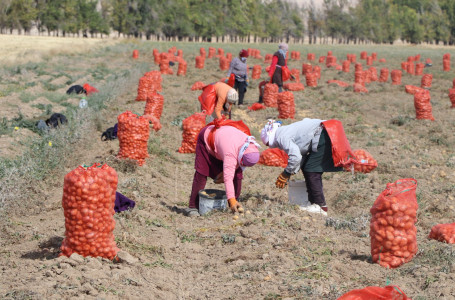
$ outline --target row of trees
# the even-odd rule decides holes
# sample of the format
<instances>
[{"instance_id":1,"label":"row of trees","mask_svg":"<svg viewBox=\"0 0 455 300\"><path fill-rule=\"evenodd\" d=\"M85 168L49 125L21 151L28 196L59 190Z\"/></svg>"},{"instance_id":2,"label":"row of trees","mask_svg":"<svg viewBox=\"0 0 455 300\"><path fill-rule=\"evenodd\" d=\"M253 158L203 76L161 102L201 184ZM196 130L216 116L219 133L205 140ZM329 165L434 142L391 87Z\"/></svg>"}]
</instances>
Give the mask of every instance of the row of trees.
<instances>
[{"instance_id":1,"label":"row of trees","mask_svg":"<svg viewBox=\"0 0 455 300\"><path fill-rule=\"evenodd\" d=\"M284 0L171 0L164 1L150 0L0 0L0 32L14 29L28 33L34 25L41 32L60 35L73 34L108 34L113 30L123 35L149 38L153 36L187 38L192 39L201 37L205 40L209 40L213 37L246 37L251 36L262 41L293 38L302 39L306 34L312 43L320 39L328 39L346 42L362 40L378 43L391 43L398 39L413 43L440 41L449 44L455 43L455 0L323 0L323 7L316 7L312 0L302 7Z\"/></svg>"}]
</instances>

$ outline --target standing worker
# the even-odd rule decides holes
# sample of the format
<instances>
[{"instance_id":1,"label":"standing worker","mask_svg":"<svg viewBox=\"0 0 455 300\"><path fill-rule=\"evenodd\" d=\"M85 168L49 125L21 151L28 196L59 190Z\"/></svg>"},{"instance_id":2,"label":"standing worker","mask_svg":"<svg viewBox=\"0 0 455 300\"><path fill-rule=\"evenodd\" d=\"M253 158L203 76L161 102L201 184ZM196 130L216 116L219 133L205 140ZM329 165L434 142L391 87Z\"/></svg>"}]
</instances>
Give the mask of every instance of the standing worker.
<instances>
[{"instance_id":1,"label":"standing worker","mask_svg":"<svg viewBox=\"0 0 455 300\"><path fill-rule=\"evenodd\" d=\"M280 43L278 51L274 53L270 67L269 71L269 75L271 78L271 83L277 84L279 88L279 91L281 94L283 86L283 82L287 80L285 77L283 80L283 68L287 68L287 62L286 55L288 51L288 44L284 43Z\"/></svg>"},{"instance_id":2,"label":"standing worker","mask_svg":"<svg viewBox=\"0 0 455 300\"><path fill-rule=\"evenodd\" d=\"M305 206L300 206L300 210L327 215L328 210L323 191L322 176L323 172L335 172L344 170L342 166L351 162L350 157L353 155L350 149L349 143L345 137L344 130L340 121L334 120L325 121L318 119L312 119L306 118L301 121L296 122L286 126L281 126L281 123L271 120L265 125L261 132L261 138L264 144L272 148L278 148L286 152L289 157L287 166L283 172L278 176L276 183L276 187L281 189L285 187L292 175L297 173L301 168L305 179L308 195L308 199L311 205ZM328 133L335 132L336 137L335 154L332 151L332 143ZM334 161L334 156L337 160L336 167Z\"/></svg>"},{"instance_id":3,"label":"standing worker","mask_svg":"<svg viewBox=\"0 0 455 300\"><path fill-rule=\"evenodd\" d=\"M203 128L198 136L196 148L195 165L195 171L189 203L189 207L185 211L186 216L199 216L199 191L205 188L207 177L214 179L216 183L224 183L230 209L235 213L243 206L236 200L240 197L243 174L243 170L254 165L258 162L260 156L258 146L253 137L232 126L222 126L218 128L214 125L210 125Z\"/></svg>"},{"instance_id":4,"label":"standing worker","mask_svg":"<svg viewBox=\"0 0 455 300\"><path fill-rule=\"evenodd\" d=\"M206 111L209 114L211 114L211 121L214 119L222 119L222 114L230 114L233 103L234 104L238 101L239 95L235 89L223 82L216 82L216 83L208 85L204 88L202 93L198 98L201 104L201 109Z\"/></svg>"},{"instance_id":5,"label":"standing worker","mask_svg":"<svg viewBox=\"0 0 455 300\"><path fill-rule=\"evenodd\" d=\"M237 91L239 95L238 105L243 105L244 95L247 90L248 82L248 71L246 61L249 55L247 50L243 49L239 53L239 57L234 58L231 62L228 73L228 79L233 73L235 76L235 83L234 87Z\"/></svg>"}]
</instances>

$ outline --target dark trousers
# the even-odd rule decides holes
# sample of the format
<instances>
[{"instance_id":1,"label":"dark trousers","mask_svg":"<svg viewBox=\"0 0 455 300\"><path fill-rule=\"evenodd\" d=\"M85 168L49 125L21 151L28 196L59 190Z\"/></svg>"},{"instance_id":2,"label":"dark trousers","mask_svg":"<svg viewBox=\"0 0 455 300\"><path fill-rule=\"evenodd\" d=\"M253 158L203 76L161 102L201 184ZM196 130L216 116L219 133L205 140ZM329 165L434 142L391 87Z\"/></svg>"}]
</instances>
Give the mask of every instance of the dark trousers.
<instances>
[{"instance_id":1,"label":"dark trousers","mask_svg":"<svg viewBox=\"0 0 455 300\"><path fill-rule=\"evenodd\" d=\"M236 89L239 95L239 99L238 104L243 104L244 97L246 90L247 86L245 81L241 81L235 80L234 90L235 89Z\"/></svg>"},{"instance_id":2,"label":"dark trousers","mask_svg":"<svg viewBox=\"0 0 455 300\"><path fill-rule=\"evenodd\" d=\"M204 134L208 127L204 127L200 132L197 140L195 160L195 171L189 203L189 208L199 208L199 191L204 189L207 181L207 177L214 179L217 175L223 171L223 161L219 160L208 153L207 146L204 140ZM236 200L240 196L243 176L243 172L240 167L236 169L233 181Z\"/></svg>"},{"instance_id":3,"label":"dark trousers","mask_svg":"<svg viewBox=\"0 0 455 300\"><path fill-rule=\"evenodd\" d=\"M194 208L198 209L199 207L199 191L204 189L206 185L207 180L207 176L205 176L201 174L197 171L195 171L194 177L193 181L191 194L189 202L189 208ZM236 172L236 174L233 181L235 191L235 195L236 199L238 199L241 193L242 181L243 176L241 176L241 172ZM241 170L240 168L237 170Z\"/></svg>"},{"instance_id":4,"label":"dark trousers","mask_svg":"<svg viewBox=\"0 0 455 300\"><path fill-rule=\"evenodd\" d=\"M325 198L323 192L322 176L323 172L303 172L307 189L309 202L312 204L316 204L322 207L327 205L326 204Z\"/></svg>"}]
</instances>

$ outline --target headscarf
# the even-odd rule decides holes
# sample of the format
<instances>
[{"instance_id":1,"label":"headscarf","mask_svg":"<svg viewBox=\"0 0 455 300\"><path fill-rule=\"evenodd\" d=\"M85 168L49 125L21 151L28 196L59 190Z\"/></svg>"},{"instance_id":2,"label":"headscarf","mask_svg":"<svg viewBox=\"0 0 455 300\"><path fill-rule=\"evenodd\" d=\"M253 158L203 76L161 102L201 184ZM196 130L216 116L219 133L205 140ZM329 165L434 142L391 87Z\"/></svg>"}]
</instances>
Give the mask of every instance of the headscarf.
<instances>
[{"instance_id":1,"label":"headscarf","mask_svg":"<svg viewBox=\"0 0 455 300\"><path fill-rule=\"evenodd\" d=\"M243 58L244 56L245 58L249 57L248 51L244 49L243 49L239 52L239 56Z\"/></svg>"},{"instance_id":2,"label":"headscarf","mask_svg":"<svg viewBox=\"0 0 455 300\"><path fill-rule=\"evenodd\" d=\"M273 120L274 119L269 119L267 123L264 127L261 132L261 139L266 146L268 142L269 147L270 146L274 144L276 131L282 124L282 122Z\"/></svg>"},{"instance_id":3,"label":"headscarf","mask_svg":"<svg viewBox=\"0 0 455 300\"><path fill-rule=\"evenodd\" d=\"M288 49L288 44L284 43L280 43L279 45L279 49L278 52L282 54L285 59L286 57L286 56Z\"/></svg>"},{"instance_id":4,"label":"headscarf","mask_svg":"<svg viewBox=\"0 0 455 300\"><path fill-rule=\"evenodd\" d=\"M238 162L243 171L247 166L252 166L258 162L259 158L259 152L257 148L261 147L260 146L255 140L255 136L248 136L243 145L239 148ZM251 144L255 146L250 148ZM248 148L248 154L247 152L246 154L247 150Z\"/></svg>"}]
</instances>

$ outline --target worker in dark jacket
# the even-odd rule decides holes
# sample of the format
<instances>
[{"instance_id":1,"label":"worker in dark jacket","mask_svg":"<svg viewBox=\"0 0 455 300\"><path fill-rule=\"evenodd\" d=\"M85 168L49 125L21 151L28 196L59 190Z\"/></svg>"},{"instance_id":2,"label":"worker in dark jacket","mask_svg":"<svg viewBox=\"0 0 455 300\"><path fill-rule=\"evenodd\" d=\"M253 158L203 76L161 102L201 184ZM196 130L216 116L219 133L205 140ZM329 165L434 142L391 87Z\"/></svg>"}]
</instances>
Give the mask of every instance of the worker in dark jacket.
<instances>
[{"instance_id":1,"label":"worker in dark jacket","mask_svg":"<svg viewBox=\"0 0 455 300\"><path fill-rule=\"evenodd\" d=\"M274 53L270 67L269 71L269 75L271 78L271 82L278 85L279 89L279 92L282 92L283 83L282 72L282 68L285 67L287 68L287 62L286 55L288 51L288 44L284 43L280 43L282 44L279 44L279 49L278 51Z\"/></svg>"},{"instance_id":2,"label":"worker in dark jacket","mask_svg":"<svg viewBox=\"0 0 455 300\"><path fill-rule=\"evenodd\" d=\"M233 73L235 76L235 82L234 89L239 93L238 105L243 105L244 96L246 92L248 84L248 71L246 61L249 55L247 50L243 49L239 52L239 57L234 58L231 62L228 73L228 79Z\"/></svg>"}]
</instances>

